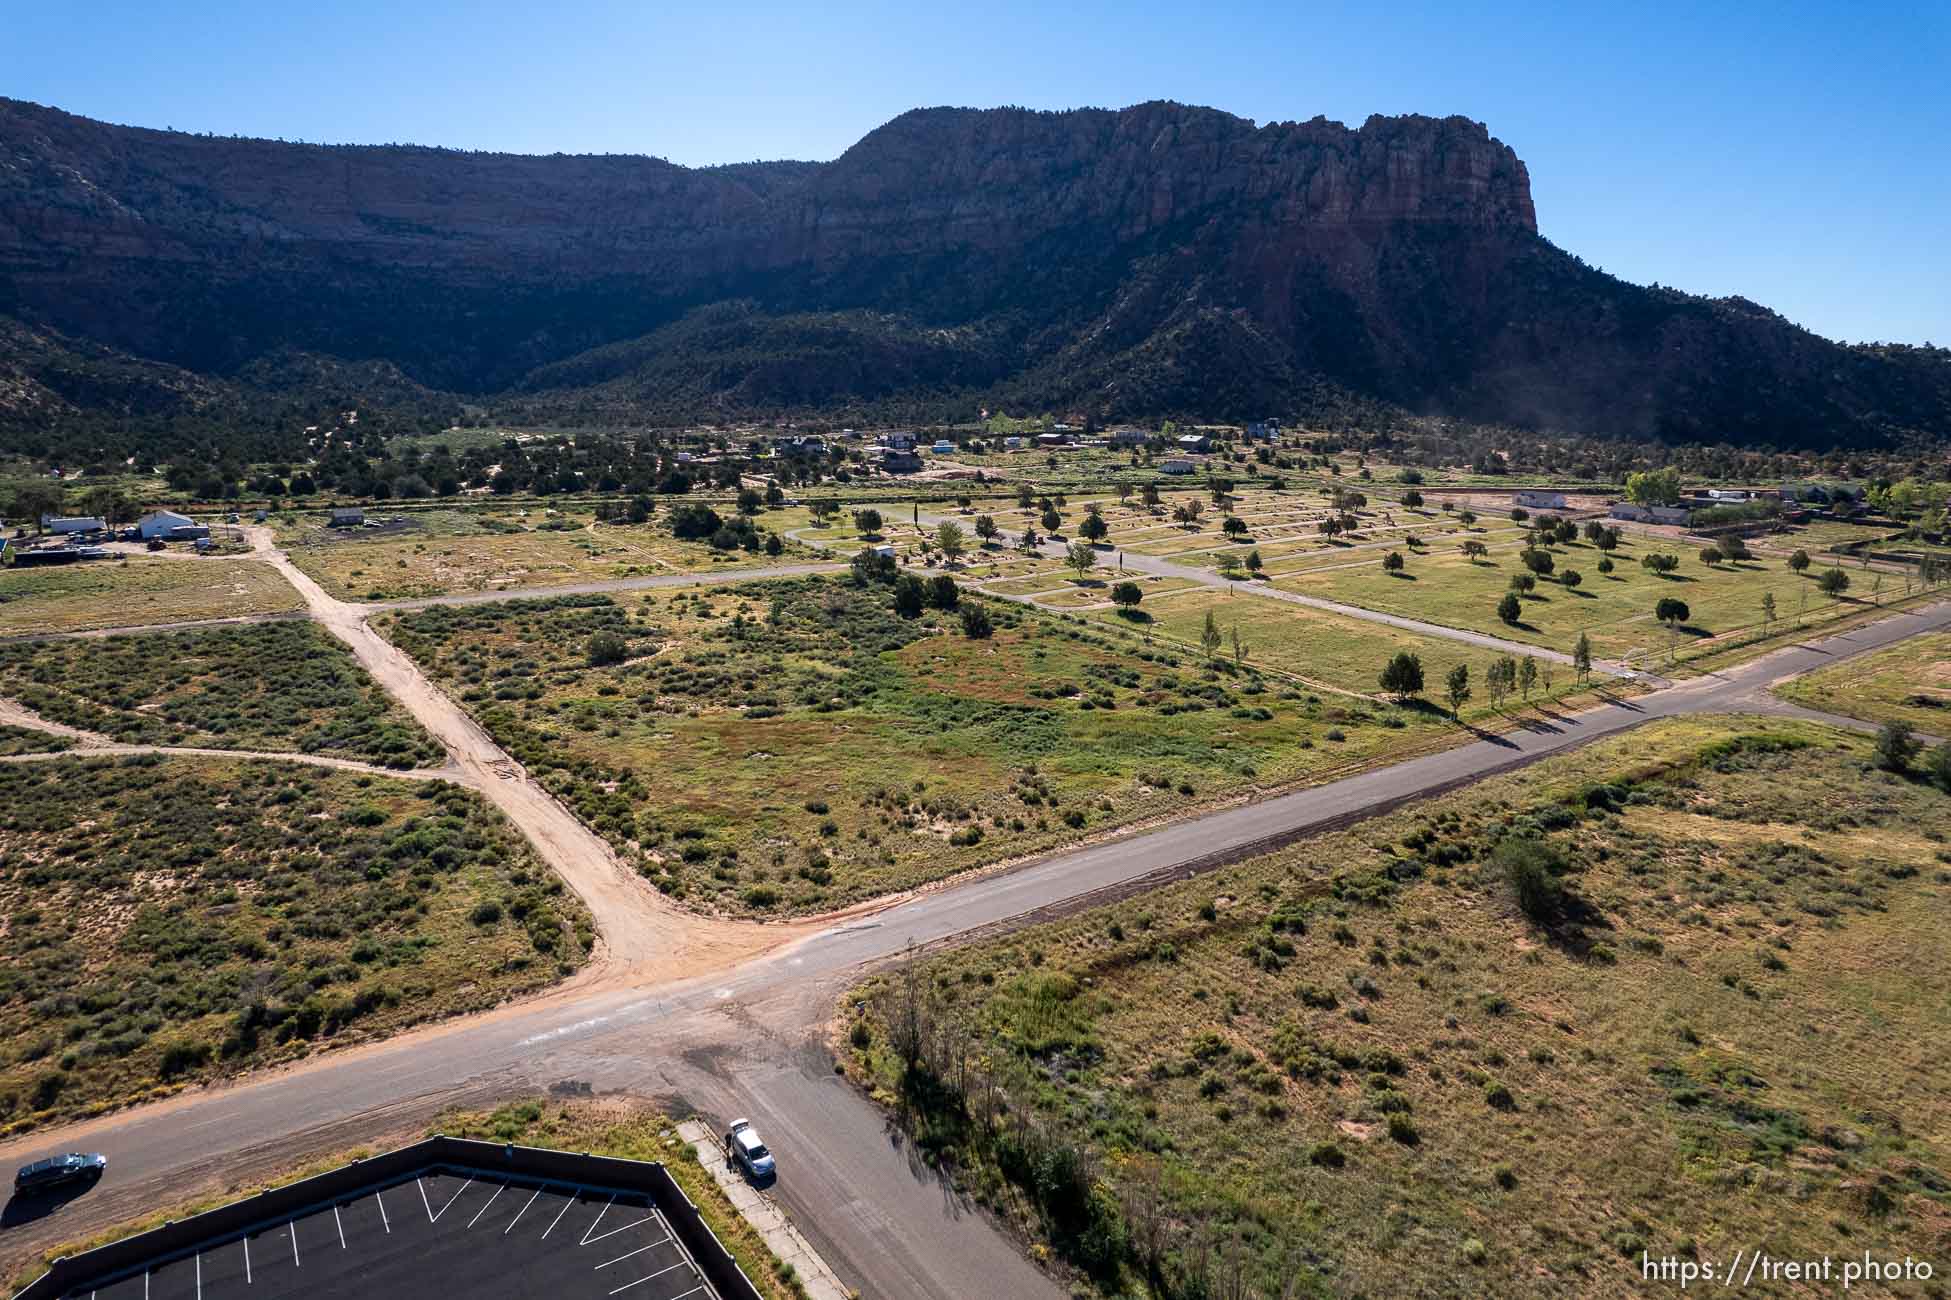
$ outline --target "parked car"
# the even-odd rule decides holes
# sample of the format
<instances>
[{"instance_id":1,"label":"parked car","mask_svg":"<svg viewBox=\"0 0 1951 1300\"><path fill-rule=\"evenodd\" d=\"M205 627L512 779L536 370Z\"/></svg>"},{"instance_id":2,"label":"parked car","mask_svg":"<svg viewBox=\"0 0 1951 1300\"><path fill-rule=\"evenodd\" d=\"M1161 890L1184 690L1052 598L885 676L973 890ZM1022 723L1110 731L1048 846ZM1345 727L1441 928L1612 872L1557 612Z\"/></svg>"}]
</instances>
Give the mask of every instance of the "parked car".
<instances>
[{"instance_id":1,"label":"parked car","mask_svg":"<svg viewBox=\"0 0 1951 1300\"><path fill-rule=\"evenodd\" d=\"M54 1190L75 1183L96 1181L105 1173L107 1162L105 1156L97 1153L69 1153L44 1159L21 1167L15 1175L14 1190L17 1195L30 1195Z\"/></svg>"},{"instance_id":2,"label":"parked car","mask_svg":"<svg viewBox=\"0 0 1951 1300\"><path fill-rule=\"evenodd\" d=\"M743 1168L749 1176L755 1179L771 1178L776 1173L774 1157L760 1139L748 1119L739 1118L733 1120L724 1140L729 1157Z\"/></svg>"},{"instance_id":3,"label":"parked car","mask_svg":"<svg viewBox=\"0 0 1951 1300\"><path fill-rule=\"evenodd\" d=\"M146 546L148 550L152 552L162 551L166 549L166 542L161 538L157 537L148 539Z\"/></svg>"}]
</instances>

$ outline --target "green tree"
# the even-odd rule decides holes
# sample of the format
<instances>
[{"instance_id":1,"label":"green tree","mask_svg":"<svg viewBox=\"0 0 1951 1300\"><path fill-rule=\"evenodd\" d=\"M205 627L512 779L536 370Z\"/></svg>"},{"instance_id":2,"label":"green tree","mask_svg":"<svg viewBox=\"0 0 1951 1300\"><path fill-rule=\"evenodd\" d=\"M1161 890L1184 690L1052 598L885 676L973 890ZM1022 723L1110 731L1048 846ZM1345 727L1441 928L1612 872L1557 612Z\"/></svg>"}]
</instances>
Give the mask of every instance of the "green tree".
<instances>
[{"instance_id":1,"label":"green tree","mask_svg":"<svg viewBox=\"0 0 1951 1300\"><path fill-rule=\"evenodd\" d=\"M1811 559L1806 550L1796 549L1787 560L1788 568L1799 575L1810 567Z\"/></svg>"},{"instance_id":2,"label":"green tree","mask_svg":"<svg viewBox=\"0 0 1951 1300\"><path fill-rule=\"evenodd\" d=\"M993 626L988 610L980 603L971 602L961 606L960 615L961 626L964 634L968 639L986 639L992 634Z\"/></svg>"},{"instance_id":3,"label":"green tree","mask_svg":"<svg viewBox=\"0 0 1951 1300\"><path fill-rule=\"evenodd\" d=\"M1560 878L1567 869L1562 856L1545 841L1515 835L1505 835L1491 855L1492 868L1501 873L1509 884L1520 909L1532 921L1543 924L1556 918L1564 906L1565 891Z\"/></svg>"},{"instance_id":4,"label":"green tree","mask_svg":"<svg viewBox=\"0 0 1951 1300\"><path fill-rule=\"evenodd\" d=\"M1670 626L1685 623L1690 616L1690 609L1686 602L1670 597L1662 597L1657 603L1654 611L1657 621Z\"/></svg>"},{"instance_id":5,"label":"green tree","mask_svg":"<svg viewBox=\"0 0 1951 1300\"><path fill-rule=\"evenodd\" d=\"M1070 544L1066 553L1066 564L1076 572L1079 581L1084 580L1099 561L1096 549L1082 541Z\"/></svg>"},{"instance_id":6,"label":"green tree","mask_svg":"<svg viewBox=\"0 0 1951 1300\"><path fill-rule=\"evenodd\" d=\"M917 618L923 611L927 602L927 593L921 579L908 573L897 578L894 590L894 608L896 613L904 618Z\"/></svg>"},{"instance_id":7,"label":"green tree","mask_svg":"<svg viewBox=\"0 0 1951 1300\"><path fill-rule=\"evenodd\" d=\"M1581 631L1573 649L1572 660L1575 671L1581 686L1590 673L1592 668L1592 657L1591 644L1587 634Z\"/></svg>"},{"instance_id":8,"label":"green tree","mask_svg":"<svg viewBox=\"0 0 1951 1300\"><path fill-rule=\"evenodd\" d=\"M1108 534L1109 527L1094 503L1086 512L1078 527L1078 534L1093 543L1100 541Z\"/></svg>"},{"instance_id":9,"label":"green tree","mask_svg":"<svg viewBox=\"0 0 1951 1300\"><path fill-rule=\"evenodd\" d=\"M1554 557L1547 551L1530 546L1520 554L1521 561L1532 574L1539 576L1547 576L1552 573L1555 567Z\"/></svg>"},{"instance_id":10,"label":"green tree","mask_svg":"<svg viewBox=\"0 0 1951 1300\"><path fill-rule=\"evenodd\" d=\"M1717 546L1709 546L1700 549L1699 557L1702 562L1711 568L1718 566L1726 557L1725 553Z\"/></svg>"},{"instance_id":11,"label":"green tree","mask_svg":"<svg viewBox=\"0 0 1951 1300\"><path fill-rule=\"evenodd\" d=\"M1598 572L1602 575L1609 575L1614 571L1615 565L1612 559L1608 556L1602 555L1596 566Z\"/></svg>"},{"instance_id":12,"label":"green tree","mask_svg":"<svg viewBox=\"0 0 1951 1300\"><path fill-rule=\"evenodd\" d=\"M878 510L870 508L853 511L853 518L856 531L865 537L873 537L879 535L884 523L883 517Z\"/></svg>"},{"instance_id":13,"label":"green tree","mask_svg":"<svg viewBox=\"0 0 1951 1300\"><path fill-rule=\"evenodd\" d=\"M1777 606L1773 591L1764 593L1761 603L1761 609L1764 625L1764 632L1765 636L1772 628L1772 624L1777 614Z\"/></svg>"},{"instance_id":14,"label":"green tree","mask_svg":"<svg viewBox=\"0 0 1951 1300\"><path fill-rule=\"evenodd\" d=\"M1582 574L1576 569L1566 569L1559 576L1559 583L1566 588L1574 590L1582 584Z\"/></svg>"},{"instance_id":15,"label":"green tree","mask_svg":"<svg viewBox=\"0 0 1951 1300\"><path fill-rule=\"evenodd\" d=\"M999 530L995 520L991 515L985 514L977 517L974 521L973 527L977 537L985 545L992 541L997 535Z\"/></svg>"},{"instance_id":16,"label":"green tree","mask_svg":"<svg viewBox=\"0 0 1951 1300\"><path fill-rule=\"evenodd\" d=\"M1840 597L1851 585L1851 578L1839 567L1832 567L1824 572L1818 580L1818 588L1823 594L1833 597Z\"/></svg>"},{"instance_id":17,"label":"green tree","mask_svg":"<svg viewBox=\"0 0 1951 1300\"><path fill-rule=\"evenodd\" d=\"M1237 516L1229 515L1222 525L1222 530L1227 536L1237 540L1248 532L1248 526L1244 520Z\"/></svg>"},{"instance_id":18,"label":"green tree","mask_svg":"<svg viewBox=\"0 0 1951 1300\"><path fill-rule=\"evenodd\" d=\"M590 666L597 667L612 666L624 662L628 656L627 644L621 636L610 632L599 632L591 637L586 646L586 659Z\"/></svg>"},{"instance_id":19,"label":"green tree","mask_svg":"<svg viewBox=\"0 0 1951 1300\"><path fill-rule=\"evenodd\" d=\"M1452 709L1453 720L1460 720L1460 706L1469 700L1471 693L1469 678L1469 670L1467 664L1460 663L1452 667L1446 677L1445 696Z\"/></svg>"},{"instance_id":20,"label":"green tree","mask_svg":"<svg viewBox=\"0 0 1951 1300\"><path fill-rule=\"evenodd\" d=\"M61 489L46 481L34 480L17 484L10 495L7 511L9 517L29 527L37 534L42 531L41 521L42 515L58 515L62 509L63 493Z\"/></svg>"},{"instance_id":21,"label":"green tree","mask_svg":"<svg viewBox=\"0 0 1951 1300\"><path fill-rule=\"evenodd\" d=\"M736 507L740 514L748 517L753 516L760 512L764 505L764 495L754 488L747 487L740 490L736 497Z\"/></svg>"},{"instance_id":22,"label":"green tree","mask_svg":"<svg viewBox=\"0 0 1951 1300\"><path fill-rule=\"evenodd\" d=\"M1487 548L1484 543L1473 538L1462 542L1460 548L1461 553L1469 560L1474 563L1487 555Z\"/></svg>"},{"instance_id":23,"label":"green tree","mask_svg":"<svg viewBox=\"0 0 1951 1300\"><path fill-rule=\"evenodd\" d=\"M1264 563L1260 551L1256 548L1249 551L1245 558L1245 566L1250 573L1258 574L1264 568Z\"/></svg>"},{"instance_id":24,"label":"green tree","mask_svg":"<svg viewBox=\"0 0 1951 1300\"><path fill-rule=\"evenodd\" d=\"M1951 741L1945 741L1932 750L1926 763L1926 772L1935 783L1944 791L1951 794Z\"/></svg>"},{"instance_id":25,"label":"green tree","mask_svg":"<svg viewBox=\"0 0 1951 1300\"><path fill-rule=\"evenodd\" d=\"M929 606L944 611L952 611L958 608L960 601L960 589L953 578L945 574L933 576L926 584L926 599Z\"/></svg>"},{"instance_id":26,"label":"green tree","mask_svg":"<svg viewBox=\"0 0 1951 1300\"><path fill-rule=\"evenodd\" d=\"M1535 575L1528 573L1512 574L1507 587L1512 593L1527 594L1531 592L1536 588L1537 582Z\"/></svg>"},{"instance_id":27,"label":"green tree","mask_svg":"<svg viewBox=\"0 0 1951 1300\"><path fill-rule=\"evenodd\" d=\"M1529 696L1535 688L1538 680L1538 666L1535 657L1528 655L1520 662L1519 675L1519 684L1523 698L1528 701Z\"/></svg>"},{"instance_id":28,"label":"green tree","mask_svg":"<svg viewBox=\"0 0 1951 1300\"><path fill-rule=\"evenodd\" d=\"M1133 610L1142 602L1143 592L1138 582L1124 581L1114 585L1110 592L1111 600L1123 610Z\"/></svg>"},{"instance_id":29,"label":"green tree","mask_svg":"<svg viewBox=\"0 0 1951 1300\"><path fill-rule=\"evenodd\" d=\"M935 544L948 562L954 563L966 552L966 536L960 525L953 521L945 520L938 525L935 534Z\"/></svg>"},{"instance_id":30,"label":"green tree","mask_svg":"<svg viewBox=\"0 0 1951 1300\"><path fill-rule=\"evenodd\" d=\"M1886 770L1898 773L1907 773L1921 748L1911 727L1902 720L1891 720L1880 728L1875 741L1874 752L1878 765Z\"/></svg>"},{"instance_id":31,"label":"green tree","mask_svg":"<svg viewBox=\"0 0 1951 1300\"><path fill-rule=\"evenodd\" d=\"M1212 611L1208 610L1205 616L1200 638L1202 650L1209 659L1216 655L1222 643L1223 638Z\"/></svg>"},{"instance_id":32,"label":"green tree","mask_svg":"<svg viewBox=\"0 0 1951 1300\"><path fill-rule=\"evenodd\" d=\"M1382 566L1386 573L1393 575L1401 572L1405 566L1405 561L1400 553L1392 550L1383 557Z\"/></svg>"},{"instance_id":33,"label":"green tree","mask_svg":"<svg viewBox=\"0 0 1951 1300\"><path fill-rule=\"evenodd\" d=\"M1053 504L1044 508L1040 517L1040 522L1046 532L1055 532L1061 527L1062 521L1061 516Z\"/></svg>"},{"instance_id":34,"label":"green tree","mask_svg":"<svg viewBox=\"0 0 1951 1300\"><path fill-rule=\"evenodd\" d=\"M1419 656L1407 651L1398 651L1385 665L1380 674L1380 685L1400 703L1424 690L1424 675Z\"/></svg>"},{"instance_id":35,"label":"green tree","mask_svg":"<svg viewBox=\"0 0 1951 1300\"><path fill-rule=\"evenodd\" d=\"M1496 612L1500 620L1507 624L1514 625L1518 623L1522 614L1522 607L1516 594L1508 591L1499 601Z\"/></svg>"},{"instance_id":36,"label":"green tree","mask_svg":"<svg viewBox=\"0 0 1951 1300\"><path fill-rule=\"evenodd\" d=\"M1682 496L1678 469L1667 468L1629 473L1625 483L1625 493L1629 501L1640 506L1664 506L1677 504Z\"/></svg>"}]
</instances>

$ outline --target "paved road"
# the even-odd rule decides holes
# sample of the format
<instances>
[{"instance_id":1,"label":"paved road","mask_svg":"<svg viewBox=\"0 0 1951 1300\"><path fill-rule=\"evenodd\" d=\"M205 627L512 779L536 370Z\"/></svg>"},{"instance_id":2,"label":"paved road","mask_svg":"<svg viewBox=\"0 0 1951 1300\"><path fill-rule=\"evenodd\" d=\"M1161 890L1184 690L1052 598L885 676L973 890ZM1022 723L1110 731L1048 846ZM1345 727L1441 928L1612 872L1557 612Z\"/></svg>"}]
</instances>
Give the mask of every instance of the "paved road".
<instances>
[{"instance_id":1,"label":"paved road","mask_svg":"<svg viewBox=\"0 0 1951 1300\"><path fill-rule=\"evenodd\" d=\"M347 1145L387 1126L422 1121L444 1105L536 1092L567 1081L679 1099L714 1119L750 1114L783 1160L776 1193L845 1279L874 1297L1060 1296L983 1216L953 1195L833 1069L820 1037L837 995L863 968L923 945L1232 861L1314 830L1368 815L1658 718L1729 710L1801 714L1764 693L1778 680L1951 623L1951 602L1766 656L1738 668L1324 786L1274 797L931 891L812 934L716 976L668 984L573 991L307 1063L298 1068L0 1146L0 1164L52 1149L99 1149L112 1154L114 1173L104 1185L46 1221L23 1226L0 1240L6 1254L81 1235L178 1198L185 1190L307 1153Z\"/></svg>"}]
</instances>

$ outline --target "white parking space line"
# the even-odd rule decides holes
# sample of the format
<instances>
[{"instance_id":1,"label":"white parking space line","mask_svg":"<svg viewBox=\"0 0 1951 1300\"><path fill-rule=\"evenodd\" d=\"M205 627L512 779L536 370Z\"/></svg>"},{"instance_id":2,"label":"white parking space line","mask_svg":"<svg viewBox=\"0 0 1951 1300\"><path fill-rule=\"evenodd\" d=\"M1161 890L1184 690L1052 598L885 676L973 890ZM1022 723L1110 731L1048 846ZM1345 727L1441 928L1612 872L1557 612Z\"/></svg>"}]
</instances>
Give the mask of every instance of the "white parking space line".
<instances>
[{"instance_id":1,"label":"white parking space line","mask_svg":"<svg viewBox=\"0 0 1951 1300\"><path fill-rule=\"evenodd\" d=\"M614 1201L614 1194L606 1202L596 1219L585 1232L583 1238L579 1241L579 1245L588 1245L590 1240L590 1235L599 1225Z\"/></svg>"},{"instance_id":2,"label":"white parking space line","mask_svg":"<svg viewBox=\"0 0 1951 1300\"><path fill-rule=\"evenodd\" d=\"M542 1189L538 1187L514 1218L504 1230L504 1235L507 1235L540 1195Z\"/></svg>"},{"instance_id":3,"label":"white parking space line","mask_svg":"<svg viewBox=\"0 0 1951 1300\"><path fill-rule=\"evenodd\" d=\"M383 1225L387 1234L390 1235L390 1222L387 1217L382 1196L376 1192L375 1195L375 1200L379 1207L382 1218Z\"/></svg>"},{"instance_id":4,"label":"white parking space line","mask_svg":"<svg viewBox=\"0 0 1951 1300\"><path fill-rule=\"evenodd\" d=\"M298 1267L300 1263L298 1245L295 1232L295 1220L288 1224L294 1259L294 1267Z\"/></svg>"},{"instance_id":5,"label":"white parking space line","mask_svg":"<svg viewBox=\"0 0 1951 1300\"><path fill-rule=\"evenodd\" d=\"M555 1219L542 1235L544 1239L550 1234L571 1207L577 1202L572 1194L565 1202Z\"/></svg>"},{"instance_id":6,"label":"white parking space line","mask_svg":"<svg viewBox=\"0 0 1951 1300\"><path fill-rule=\"evenodd\" d=\"M610 1294L616 1295L618 1290L629 1290L634 1286L640 1286L649 1280L655 1279L678 1269L685 1267L685 1261L680 1259L668 1269L657 1269L656 1273L650 1273L631 1282L625 1282ZM701 1285L697 1290L703 1290ZM684 1292L689 1296L690 1292Z\"/></svg>"},{"instance_id":7,"label":"white parking space line","mask_svg":"<svg viewBox=\"0 0 1951 1300\"><path fill-rule=\"evenodd\" d=\"M658 1217L654 1213L634 1222L612 1229L597 1236L587 1236L581 1245L594 1244L606 1238L653 1221Z\"/></svg>"},{"instance_id":8,"label":"white parking space line","mask_svg":"<svg viewBox=\"0 0 1951 1300\"><path fill-rule=\"evenodd\" d=\"M464 1182L462 1186L444 1206L438 1214L434 1214L430 1222L434 1222L449 1209L472 1184L471 1178Z\"/></svg>"},{"instance_id":9,"label":"white parking space line","mask_svg":"<svg viewBox=\"0 0 1951 1300\"><path fill-rule=\"evenodd\" d=\"M252 1283L252 1271L249 1248L249 1240L247 1236L242 1242L246 1274L247 1285Z\"/></svg>"},{"instance_id":10,"label":"white parking space line","mask_svg":"<svg viewBox=\"0 0 1951 1300\"><path fill-rule=\"evenodd\" d=\"M467 1227L471 1229L487 1211L492 1205L506 1185L497 1185L495 1190L489 1199L469 1222Z\"/></svg>"},{"instance_id":11,"label":"white parking space line","mask_svg":"<svg viewBox=\"0 0 1951 1300\"><path fill-rule=\"evenodd\" d=\"M593 1269L602 1269L610 1265L660 1247L670 1241L669 1236L656 1243L642 1247L594 1266Z\"/></svg>"},{"instance_id":12,"label":"white parking space line","mask_svg":"<svg viewBox=\"0 0 1951 1300\"><path fill-rule=\"evenodd\" d=\"M201 1300L202 1295L201 1276L201 1268L200 1266L201 1258L200 1253L196 1255L195 1266L195 1280L197 1300Z\"/></svg>"},{"instance_id":13,"label":"white parking space line","mask_svg":"<svg viewBox=\"0 0 1951 1300\"><path fill-rule=\"evenodd\" d=\"M418 1186L423 1200L423 1205L426 1209L430 1223L434 1221L434 1216L427 1198L424 1185L420 1180L416 1178L416 1186Z\"/></svg>"},{"instance_id":14,"label":"white parking space line","mask_svg":"<svg viewBox=\"0 0 1951 1300\"><path fill-rule=\"evenodd\" d=\"M333 1211L342 1250L346 1249L346 1243L339 1208L336 1204Z\"/></svg>"}]
</instances>

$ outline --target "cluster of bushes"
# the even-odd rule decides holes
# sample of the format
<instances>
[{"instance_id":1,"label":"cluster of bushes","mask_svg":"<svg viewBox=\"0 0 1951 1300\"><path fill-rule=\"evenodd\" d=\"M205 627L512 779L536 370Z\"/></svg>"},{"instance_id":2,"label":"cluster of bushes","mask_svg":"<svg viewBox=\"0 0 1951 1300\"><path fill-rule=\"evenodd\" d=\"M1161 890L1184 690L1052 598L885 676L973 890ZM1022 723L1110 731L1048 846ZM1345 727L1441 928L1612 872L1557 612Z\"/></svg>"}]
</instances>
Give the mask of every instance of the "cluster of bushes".
<instances>
[{"instance_id":1,"label":"cluster of bushes","mask_svg":"<svg viewBox=\"0 0 1951 1300\"><path fill-rule=\"evenodd\" d=\"M485 1005L576 966L595 939L585 913L531 857L525 845L469 791L435 782L402 785L264 761L212 768L202 761L145 758L112 762L75 760L0 767L0 893L9 909L0 950L0 1123L133 1099L151 1087L268 1060L278 1049L358 1029L382 1031L435 1014ZM520 939L485 931L480 910L491 903L523 926Z\"/></svg>"},{"instance_id":2,"label":"cluster of bushes","mask_svg":"<svg viewBox=\"0 0 1951 1300\"><path fill-rule=\"evenodd\" d=\"M331 753L405 769L437 762L444 756L439 744L405 716L341 644L313 623L293 621L146 635L0 646L0 675L10 680L9 693L43 716L130 743Z\"/></svg>"}]
</instances>

